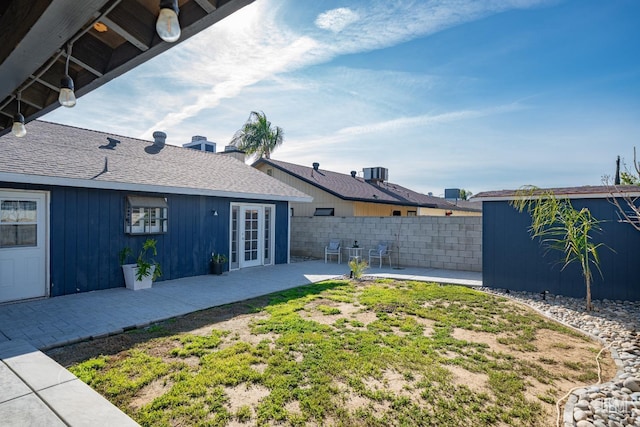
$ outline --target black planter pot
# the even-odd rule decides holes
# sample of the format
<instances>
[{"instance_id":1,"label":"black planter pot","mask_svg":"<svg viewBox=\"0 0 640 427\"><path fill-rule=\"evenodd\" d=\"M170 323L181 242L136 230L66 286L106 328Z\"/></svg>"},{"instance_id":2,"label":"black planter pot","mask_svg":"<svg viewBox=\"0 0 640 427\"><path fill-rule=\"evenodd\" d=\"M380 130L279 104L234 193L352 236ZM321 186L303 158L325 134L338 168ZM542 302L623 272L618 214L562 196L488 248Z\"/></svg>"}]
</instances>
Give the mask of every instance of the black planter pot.
<instances>
[{"instance_id":1,"label":"black planter pot","mask_svg":"<svg viewBox=\"0 0 640 427\"><path fill-rule=\"evenodd\" d=\"M223 271L223 269L224 263L219 263L211 261L209 265L209 272L210 274L221 275Z\"/></svg>"}]
</instances>

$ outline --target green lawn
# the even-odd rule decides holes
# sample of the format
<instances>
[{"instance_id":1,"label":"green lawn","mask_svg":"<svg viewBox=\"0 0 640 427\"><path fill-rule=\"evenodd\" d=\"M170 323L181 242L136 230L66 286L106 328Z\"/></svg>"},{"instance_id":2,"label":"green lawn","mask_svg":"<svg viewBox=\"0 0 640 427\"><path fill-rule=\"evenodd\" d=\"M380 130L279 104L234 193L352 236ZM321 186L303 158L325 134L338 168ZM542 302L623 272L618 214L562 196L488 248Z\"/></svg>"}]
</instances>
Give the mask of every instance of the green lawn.
<instances>
[{"instance_id":1,"label":"green lawn","mask_svg":"<svg viewBox=\"0 0 640 427\"><path fill-rule=\"evenodd\" d=\"M554 402L576 383L597 381L595 358L599 345L508 300L464 287L397 281L353 282L340 280L302 287L241 304L254 312L219 321L206 311L197 313L201 326L189 331L177 326L181 319L128 333L135 338L127 348L75 364L69 369L144 426L305 425L382 426L411 426L506 425L529 426L550 425L555 418Z\"/></svg>"}]
</instances>

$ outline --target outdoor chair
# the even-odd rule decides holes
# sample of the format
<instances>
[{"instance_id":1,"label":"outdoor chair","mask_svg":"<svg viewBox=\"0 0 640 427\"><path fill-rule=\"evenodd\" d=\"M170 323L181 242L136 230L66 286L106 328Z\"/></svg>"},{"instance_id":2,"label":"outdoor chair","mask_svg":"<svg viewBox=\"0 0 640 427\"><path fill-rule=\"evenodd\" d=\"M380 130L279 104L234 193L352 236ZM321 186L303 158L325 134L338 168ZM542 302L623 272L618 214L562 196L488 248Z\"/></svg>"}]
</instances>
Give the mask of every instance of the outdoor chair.
<instances>
[{"instance_id":1,"label":"outdoor chair","mask_svg":"<svg viewBox=\"0 0 640 427\"><path fill-rule=\"evenodd\" d=\"M379 259L379 268L383 267L382 266L382 259L388 257L389 261L389 265L391 269L391 251L388 245L384 243L380 243L377 248L369 250L369 265L371 265L372 259Z\"/></svg>"},{"instance_id":2,"label":"outdoor chair","mask_svg":"<svg viewBox=\"0 0 640 427\"><path fill-rule=\"evenodd\" d=\"M337 255L338 262L340 265L341 261L341 241L337 239L331 239L329 243L325 248L325 263L327 263L327 258L333 255Z\"/></svg>"}]
</instances>

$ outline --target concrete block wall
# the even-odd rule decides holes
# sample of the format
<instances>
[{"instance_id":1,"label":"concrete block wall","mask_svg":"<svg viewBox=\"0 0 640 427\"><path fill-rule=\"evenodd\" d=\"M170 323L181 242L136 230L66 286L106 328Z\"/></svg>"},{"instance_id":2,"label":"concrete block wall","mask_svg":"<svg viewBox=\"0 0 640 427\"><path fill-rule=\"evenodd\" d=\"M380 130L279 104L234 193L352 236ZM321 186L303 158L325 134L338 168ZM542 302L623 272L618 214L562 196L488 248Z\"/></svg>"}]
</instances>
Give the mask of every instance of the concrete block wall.
<instances>
[{"instance_id":1,"label":"concrete block wall","mask_svg":"<svg viewBox=\"0 0 640 427\"><path fill-rule=\"evenodd\" d=\"M381 242L387 242L391 244L393 252L391 257L393 266L407 266L436 268L465 271L482 271L482 217L433 217L429 216L407 217L295 217L291 217L291 253L295 256L310 256L324 259L324 248L332 238L342 239L342 248L350 246L357 240L360 247L364 248L365 260L369 249L374 248Z\"/></svg>"}]
</instances>

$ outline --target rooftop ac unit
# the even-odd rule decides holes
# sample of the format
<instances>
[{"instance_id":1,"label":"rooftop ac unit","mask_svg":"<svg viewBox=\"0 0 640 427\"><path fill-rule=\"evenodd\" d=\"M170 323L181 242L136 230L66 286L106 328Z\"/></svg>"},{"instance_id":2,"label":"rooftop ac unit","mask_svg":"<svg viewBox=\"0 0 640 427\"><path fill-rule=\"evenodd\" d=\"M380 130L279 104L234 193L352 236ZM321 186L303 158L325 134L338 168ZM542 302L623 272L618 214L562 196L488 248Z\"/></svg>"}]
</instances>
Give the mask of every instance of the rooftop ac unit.
<instances>
[{"instance_id":1,"label":"rooftop ac unit","mask_svg":"<svg viewBox=\"0 0 640 427\"><path fill-rule=\"evenodd\" d=\"M368 181L388 181L388 169L381 167L374 167L372 168L364 168L363 171L364 175L364 179Z\"/></svg>"}]
</instances>

